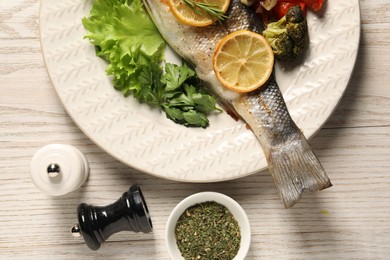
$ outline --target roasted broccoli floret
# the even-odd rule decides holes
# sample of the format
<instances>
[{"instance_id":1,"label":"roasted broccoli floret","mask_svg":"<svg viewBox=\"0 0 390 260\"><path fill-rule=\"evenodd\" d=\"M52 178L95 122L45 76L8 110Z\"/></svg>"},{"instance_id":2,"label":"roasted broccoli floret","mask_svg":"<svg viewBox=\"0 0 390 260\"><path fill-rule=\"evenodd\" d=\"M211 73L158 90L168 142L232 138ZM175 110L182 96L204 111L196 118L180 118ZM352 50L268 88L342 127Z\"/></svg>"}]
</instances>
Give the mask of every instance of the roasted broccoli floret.
<instances>
[{"instance_id":1,"label":"roasted broccoli floret","mask_svg":"<svg viewBox=\"0 0 390 260\"><path fill-rule=\"evenodd\" d=\"M288 61L294 60L297 56L303 52L308 41L308 32L306 19L303 10L297 5L291 7L286 14L279 21L273 22L268 24L266 29L263 31L263 35L270 45L273 50L275 57L281 60Z\"/></svg>"}]
</instances>

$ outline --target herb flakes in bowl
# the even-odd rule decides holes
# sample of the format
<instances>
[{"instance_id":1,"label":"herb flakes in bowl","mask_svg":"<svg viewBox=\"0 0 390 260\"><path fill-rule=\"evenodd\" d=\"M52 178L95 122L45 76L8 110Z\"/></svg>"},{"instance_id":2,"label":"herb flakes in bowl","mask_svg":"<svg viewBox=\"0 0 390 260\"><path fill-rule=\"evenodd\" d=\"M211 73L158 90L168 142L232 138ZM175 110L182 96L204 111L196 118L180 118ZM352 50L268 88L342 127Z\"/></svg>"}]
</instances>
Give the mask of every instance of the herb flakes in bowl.
<instances>
[{"instance_id":1,"label":"herb flakes in bowl","mask_svg":"<svg viewBox=\"0 0 390 260\"><path fill-rule=\"evenodd\" d=\"M192 195L184 199L174 208L169 217L166 228L166 241L169 253L172 259L178 260L179 259L192 260L199 259L244 260L249 249L251 238L250 225L246 213L238 203L231 198L223 194L215 192L201 192Z\"/></svg>"}]
</instances>

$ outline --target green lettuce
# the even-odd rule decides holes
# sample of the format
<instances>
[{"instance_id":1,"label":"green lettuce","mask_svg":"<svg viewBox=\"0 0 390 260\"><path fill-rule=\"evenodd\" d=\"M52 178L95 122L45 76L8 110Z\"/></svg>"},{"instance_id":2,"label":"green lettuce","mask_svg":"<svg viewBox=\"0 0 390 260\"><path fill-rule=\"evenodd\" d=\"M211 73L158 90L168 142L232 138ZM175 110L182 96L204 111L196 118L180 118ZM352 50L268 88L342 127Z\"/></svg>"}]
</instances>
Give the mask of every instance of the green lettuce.
<instances>
[{"instance_id":1,"label":"green lettuce","mask_svg":"<svg viewBox=\"0 0 390 260\"><path fill-rule=\"evenodd\" d=\"M88 16L81 20L87 32L85 36L95 47L96 55L105 59L108 63L106 73L113 76L114 87L126 96L131 95L138 100L164 111L167 117L177 123L189 126L195 126L206 127L209 122L206 115L213 111L218 110L215 98L209 95L203 88L194 71L185 64L181 65L165 64L164 69L161 65L164 58L166 44L144 8L141 0L95 0Z\"/></svg>"}]
</instances>

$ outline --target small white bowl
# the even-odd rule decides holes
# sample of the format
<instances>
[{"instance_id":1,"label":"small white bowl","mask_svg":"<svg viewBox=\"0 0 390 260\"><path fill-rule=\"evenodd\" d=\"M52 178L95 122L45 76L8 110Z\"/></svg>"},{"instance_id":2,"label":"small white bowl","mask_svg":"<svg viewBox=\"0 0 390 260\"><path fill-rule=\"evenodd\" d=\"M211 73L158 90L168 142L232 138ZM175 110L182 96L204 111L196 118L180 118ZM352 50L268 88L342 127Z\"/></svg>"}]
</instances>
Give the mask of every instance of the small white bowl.
<instances>
[{"instance_id":1,"label":"small white bowl","mask_svg":"<svg viewBox=\"0 0 390 260\"><path fill-rule=\"evenodd\" d=\"M239 251L233 260L243 260L246 256L250 246L251 238L251 234L249 221L245 212L242 208L236 201L229 197L223 194L215 192L201 192L192 195L184 199L174 208L169 217L166 227L165 236L169 254L170 254L171 258L175 260L184 259L181 254L177 246L175 237L174 233L177 221L184 211L188 208L198 203L210 201L214 201L226 207L232 213L234 217L237 221L240 227L241 235L241 241Z\"/></svg>"}]
</instances>

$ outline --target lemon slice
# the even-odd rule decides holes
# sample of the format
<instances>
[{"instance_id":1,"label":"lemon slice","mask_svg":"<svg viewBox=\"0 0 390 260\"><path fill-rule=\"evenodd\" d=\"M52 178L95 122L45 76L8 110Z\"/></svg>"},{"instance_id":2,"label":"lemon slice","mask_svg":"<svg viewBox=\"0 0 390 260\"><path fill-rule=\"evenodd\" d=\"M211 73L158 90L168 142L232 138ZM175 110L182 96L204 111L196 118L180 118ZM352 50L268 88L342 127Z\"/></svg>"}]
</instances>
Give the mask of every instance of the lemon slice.
<instances>
[{"instance_id":1,"label":"lemon slice","mask_svg":"<svg viewBox=\"0 0 390 260\"><path fill-rule=\"evenodd\" d=\"M246 30L240 30L230 34L221 39L217 46L213 56L213 66L216 76L223 86L231 90L238 92L249 92L255 90L266 82L270 76L273 70L274 60L274 54L268 42L260 34Z\"/></svg>"},{"instance_id":2,"label":"lemon slice","mask_svg":"<svg viewBox=\"0 0 390 260\"><path fill-rule=\"evenodd\" d=\"M217 20L216 16L212 15L198 7L197 8L197 4L201 4L220 10L221 14L224 14L228 8L231 0L188 0L189 3L193 2L195 6L191 7L183 0L168 0L168 3L172 12L179 22L187 25L194 26L198 26L200 27L209 25L213 23Z\"/></svg>"}]
</instances>

